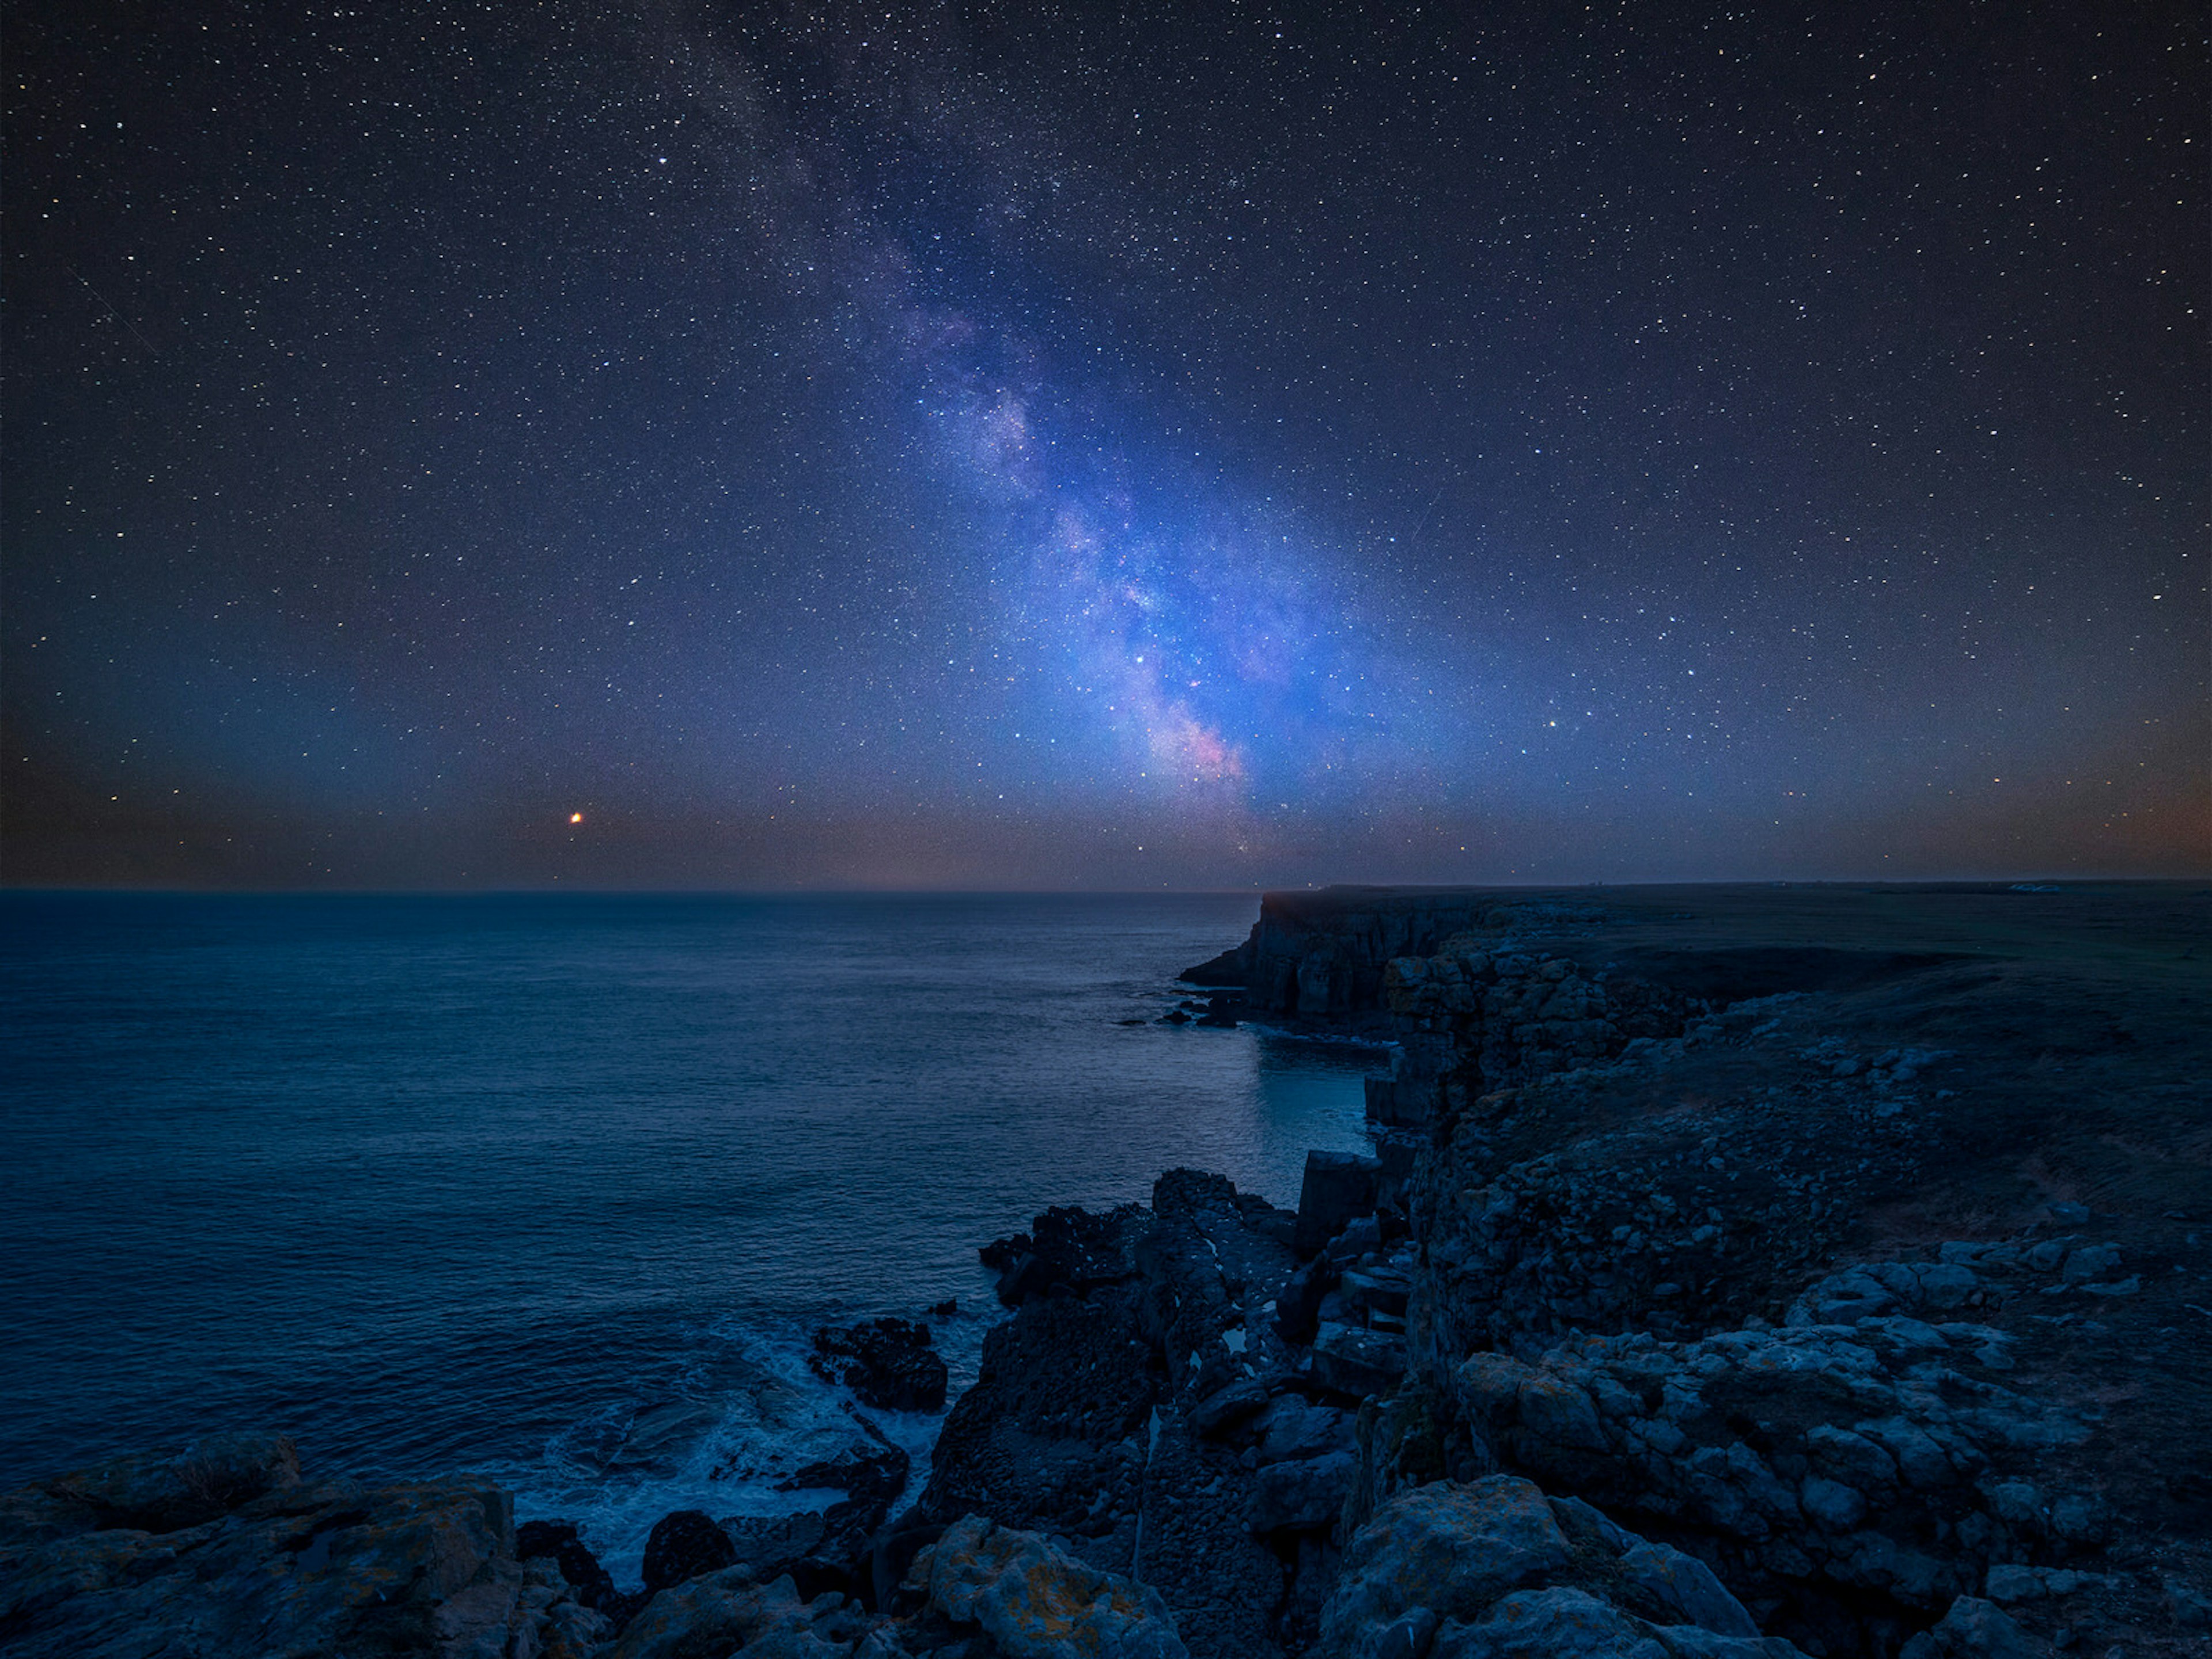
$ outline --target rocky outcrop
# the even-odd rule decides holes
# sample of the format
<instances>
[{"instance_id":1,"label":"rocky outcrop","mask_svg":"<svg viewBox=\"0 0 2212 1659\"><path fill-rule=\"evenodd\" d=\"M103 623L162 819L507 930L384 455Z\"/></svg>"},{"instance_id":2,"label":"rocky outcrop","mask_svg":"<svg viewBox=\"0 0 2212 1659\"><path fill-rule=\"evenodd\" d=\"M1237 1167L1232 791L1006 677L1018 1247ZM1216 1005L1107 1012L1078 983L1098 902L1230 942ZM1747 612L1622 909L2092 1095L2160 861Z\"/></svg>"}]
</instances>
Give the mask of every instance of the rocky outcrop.
<instances>
[{"instance_id":1,"label":"rocky outcrop","mask_svg":"<svg viewBox=\"0 0 2212 1659\"><path fill-rule=\"evenodd\" d=\"M86 1659L148 1659L187 1652L204 1659L265 1659L266 1655L439 1656L441 1659L1186 1659L1158 1591L1082 1562L1044 1538L965 1516L943 1528L879 1609L833 1590L807 1595L788 1573L764 1577L703 1513L680 1511L656 1527L647 1556L647 1594L622 1597L571 1527L536 1522L517 1530L507 1494L461 1480L375 1487L303 1480L292 1443L279 1435L212 1437L178 1453L127 1457L9 1493L0 1500L0 1643L12 1654Z\"/></svg>"},{"instance_id":2,"label":"rocky outcrop","mask_svg":"<svg viewBox=\"0 0 2212 1659\"><path fill-rule=\"evenodd\" d=\"M1186 1651L1160 1594L1150 1587L1076 1561L1036 1534L1000 1528L970 1515L954 1524L916 1558L908 1581L924 1591L927 1612L957 1629L971 1625L990 1639L1004 1659L1058 1659L1075 1654L1098 1659L1186 1659Z\"/></svg>"},{"instance_id":3,"label":"rocky outcrop","mask_svg":"<svg viewBox=\"0 0 2212 1659\"><path fill-rule=\"evenodd\" d=\"M580 1659L611 1633L605 1616L579 1601L551 1560L517 1559L511 1501L505 1493L466 1481L433 1481L382 1487L303 1480L291 1442L274 1435L216 1437L174 1454L125 1458L9 1494L0 1507L0 1626L14 1655L127 1659L189 1650L210 1656L280 1653L425 1654L498 1659L520 1652Z\"/></svg>"},{"instance_id":4,"label":"rocky outcrop","mask_svg":"<svg viewBox=\"0 0 2212 1659\"><path fill-rule=\"evenodd\" d=\"M852 1326L817 1330L809 1365L825 1380L845 1385L862 1403L881 1409L912 1412L933 1412L944 1409L949 1374L944 1359L934 1352L930 1328L921 1322L885 1316Z\"/></svg>"},{"instance_id":5,"label":"rocky outcrop","mask_svg":"<svg viewBox=\"0 0 2212 1659\"><path fill-rule=\"evenodd\" d=\"M1761 1638L1751 1616L1703 1564L1673 1549L1634 1537L1584 1504L1548 1498L1533 1481L1500 1474L1469 1483L1445 1482L1421 1486L1389 1502L1351 1539L1339 1584L1323 1609L1317 1659L1385 1659L1423 1652L1441 1659L1502 1659L1508 1655L1674 1656L1680 1659L1796 1659L1798 1650L1784 1640Z\"/></svg>"},{"instance_id":6,"label":"rocky outcrop","mask_svg":"<svg viewBox=\"0 0 2212 1659\"><path fill-rule=\"evenodd\" d=\"M1031 1235L985 1252L1002 1266L1002 1293L1019 1305L987 1340L978 1382L956 1405L940 1437L916 1520L938 1524L969 1511L1009 1528L1061 1535L1075 1557L1100 1570L1133 1577L1158 1589L1194 1655L1281 1652L1274 1620L1285 1598L1285 1564L1273 1534L1255 1530L1254 1515L1273 1516L1259 1492L1260 1456L1245 1457L1238 1437L1278 1395L1302 1387L1294 1355L1271 1323L1272 1304L1297 1263L1287 1243L1291 1220L1217 1176L1172 1170L1157 1183L1150 1211L1128 1208L1099 1218L1063 1211L1040 1217ZM1306 1509L1282 1522L1294 1534ZM1334 1515L1306 1524L1324 1534Z\"/></svg>"},{"instance_id":7,"label":"rocky outcrop","mask_svg":"<svg viewBox=\"0 0 2212 1659\"><path fill-rule=\"evenodd\" d=\"M1133 1204L1097 1216L1077 1207L1055 1206L1036 1217L1031 1233L1018 1233L984 1246L980 1253L982 1264L998 1275L996 1291L1001 1304L1010 1308L1059 1289L1078 1295L1127 1280L1132 1274L1129 1255L1133 1231L1149 1225L1150 1217Z\"/></svg>"},{"instance_id":8,"label":"rocky outcrop","mask_svg":"<svg viewBox=\"0 0 2212 1659\"><path fill-rule=\"evenodd\" d=\"M612 1643L596 1650L593 1659L700 1659L708 1655L747 1656L747 1659L849 1659L857 1650L886 1655L898 1652L878 1638L884 1622L833 1592L805 1601L787 1577L763 1585L740 1564L695 1577L655 1595Z\"/></svg>"},{"instance_id":9,"label":"rocky outcrop","mask_svg":"<svg viewBox=\"0 0 2212 1659\"><path fill-rule=\"evenodd\" d=\"M1695 1534L1741 1591L1770 1613L1807 1598L1936 1612L1980 1585L1993 1564L2096 1547L2108 1537L2104 1505L2093 1492L2048 1492L2020 1476L2033 1454L2086 1441L2090 1425L2066 1410L2021 1396L1975 1373L1995 1334L1984 1327L1888 1319L1843 1327L1724 1333L1692 1344L1665 1344L1644 1335L1587 1339L1552 1349L1534 1365L1500 1353L1476 1353L1455 1368L1451 1385L1460 1408L1511 1466L1662 1533Z\"/></svg>"},{"instance_id":10,"label":"rocky outcrop","mask_svg":"<svg viewBox=\"0 0 2212 1659\"><path fill-rule=\"evenodd\" d=\"M1686 1553L1769 1630L1838 1656L2028 1651L2108 1631L2175 1653L2212 1585L2204 1483L2172 1472L2168 1446L2207 1444L2212 1399L2185 1356L2212 1357L2198 1299L2185 1298L2203 1190L2184 1176L2205 1132L2211 1048L2181 981L2094 957L2070 936L2031 936L2001 888L1928 892L1498 895L1343 891L1269 897L1252 938L1205 973L1292 1024L1395 1040L1393 1074L1368 1085L1379 1157L1316 1170L1302 1267L1285 1283L1274 1320L1308 1382L1359 1395L1358 1456L1332 1545L1348 1552L1407 1495L1510 1472ZM1591 1584L1549 1582L1507 1591L1488 1634L1443 1640L1442 1614L1394 1626L1393 1651L1676 1651L1691 1639ZM1364 1207L1412 1238L1358 1261L1334 1236ZM2112 899L2086 900L2069 926L2109 931ZM1987 916L2005 928L1998 963L1977 931ZM2148 908L2136 923L2153 933L2174 913ZM2075 1199L2092 1182L2110 1207Z\"/></svg>"}]
</instances>

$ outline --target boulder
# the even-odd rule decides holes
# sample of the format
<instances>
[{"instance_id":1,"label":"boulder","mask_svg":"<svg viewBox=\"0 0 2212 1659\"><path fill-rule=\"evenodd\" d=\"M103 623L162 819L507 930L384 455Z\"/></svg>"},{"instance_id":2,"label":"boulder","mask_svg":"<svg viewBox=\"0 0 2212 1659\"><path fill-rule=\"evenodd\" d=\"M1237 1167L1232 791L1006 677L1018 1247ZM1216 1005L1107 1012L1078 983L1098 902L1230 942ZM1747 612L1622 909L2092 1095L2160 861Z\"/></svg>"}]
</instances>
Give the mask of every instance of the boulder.
<instances>
[{"instance_id":1,"label":"boulder","mask_svg":"<svg viewBox=\"0 0 2212 1659\"><path fill-rule=\"evenodd\" d=\"M1443 1482L1401 1494L1384 1504L1347 1546L1339 1584L1322 1612L1320 1652L1328 1656L1367 1655L1400 1616L1416 1607L1430 1609L1440 1619L1472 1620L1506 1592L1557 1571L1569 1563L1571 1548L1540 1490L1526 1480L1501 1474L1468 1484Z\"/></svg>"},{"instance_id":2,"label":"boulder","mask_svg":"<svg viewBox=\"0 0 2212 1659\"><path fill-rule=\"evenodd\" d=\"M1312 1346L1312 1378L1323 1388L1355 1399L1386 1392L1395 1387L1406 1371L1407 1352L1404 1339L1395 1334L1346 1325L1323 1323Z\"/></svg>"},{"instance_id":3,"label":"boulder","mask_svg":"<svg viewBox=\"0 0 2212 1659\"><path fill-rule=\"evenodd\" d=\"M957 1625L978 1625L1007 1659L1188 1659L1164 1602L1151 1587L1089 1567L1065 1554L1038 1534L995 1526L970 1515L953 1523L934 1546L916 1556L910 1579L925 1588L929 1607Z\"/></svg>"},{"instance_id":4,"label":"boulder","mask_svg":"<svg viewBox=\"0 0 2212 1659\"><path fill-rule=\"evenodd\" d=\"M872 1623L856 1607L833 1595L804 1601L789 1577L761 1586L744 1565L733 1565L660 1592L640 1612L612 1644L599 1650L593 1659L708 1659L709 1656L739 1654L756 1659L838 1659L850 1654Z\"/></svg>"},{"instance_id":5,"label":"boulder","mask_svg":"<svg viewBox=\"0 0 2212 1659\"><path fill-rule=\"evenodd\" d=\"M1649 1626L1595 1596L1568 1586L1513 1593L1502 1597L1477 1623L1447 1622L1438 1632L1430 1659L1665 1659L1666 1649L1649 1633Z\"/></svg>"},{"instance_id":6,"label":"boulder","mask_svg":"<svg viewBox=\"0 0 2212 1659\"><path fill-rule=\"evenodd\" d=\"M352 1482L306 1483L289 1440L270 1435L214 1437L178 1452L124 1458L10 1494L0 1503L0 1630L19 1659L149 1659L188 1650L206 1659L257 1659L266 1654L435 1652L459 1659L527 1652L577 1659L611 1634L606 1619L579 1601L551 1560L520 1560L510 1497L465 1479L368 1487Z\"/></svg>"},{"instance_id":7,"label":"boulder","mask_svg":"<svg viewBox=\"0 0 2212 1659\"><path fill-rule=\"evenodd\" d=\"M1632 1541L1620 1553L1620 1573L1644 1604L1668 1615L1668 1622L1693 1625L1728 1637L1756 1638L1760 1634L1750 1613L1703 1562L1661 1542Z\"/></svg>"},{"instance_id":8,"label":"boulder","mask_svg":"<svg viewBox=\"0 0 2212 1659\"><path fill-rule=\"evenodd\" d=\"M1203 1437L1216 1437L1227 1434L1267 1407L1270 1401L1269 1387L1262 1379L1249 1377L1238 1379L1212 1391L1192 1407L1188 1414L1192 1430Z\"/></svg>"},{"instance_id":9,"label":"boulder","mask_svg":"<svg viewBox=\"0 0 2212 1659\"><path fill-rule=\"evenodd\" d=\"M1264 1464L1313 1457L1352 1449L1355 1427L1352 1413L1334 1407L1313 1404L1295 1394L1277 1396L1250 1425L1257 1437L1257 1459Z\"/></svg>"},{"instance_id":10,"label":"boulder","mask_svg":"<svg viewBox=\"0 0 2212 1659\"><path fill-rule=\"evenodd\" d=\"M702 1511L686 1509L663 1516L651 1529L644 1553L641 1577L647 1593L655 1593L733 1565L738 1559L732 1540L713 1519Z\"/></svg>"}]
</instances>

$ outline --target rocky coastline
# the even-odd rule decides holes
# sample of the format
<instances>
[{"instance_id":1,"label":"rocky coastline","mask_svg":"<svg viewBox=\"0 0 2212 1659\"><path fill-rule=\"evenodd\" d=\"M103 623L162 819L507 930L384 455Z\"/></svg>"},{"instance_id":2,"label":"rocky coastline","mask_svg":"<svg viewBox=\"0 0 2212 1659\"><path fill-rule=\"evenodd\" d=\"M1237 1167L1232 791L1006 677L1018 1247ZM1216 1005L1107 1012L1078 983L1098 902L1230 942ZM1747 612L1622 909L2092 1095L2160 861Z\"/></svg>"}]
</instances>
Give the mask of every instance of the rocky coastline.
<instances>
[{"instance_id":1,"label":"rocky coastline","mask_svg":"<svg viewBox=\"0 0 2212 1659\"><path fill-rule=\"evenodd\" d=\"M826 1511L762 1522L679 1511L654 1528L641 1591L619 1591L570 1525L516 1520L507 1495L463 1479L373 1488L318 1478L282 1435L239 1433L63 1475L0 1497L0 1650L27 1655L430 1654L547 1659L973 1659L1109 1656L1346 1659L1968 1659L2206 1655L2212 1638L2212 896L2144 885L1516 890L1340 889L1267 897L1249 939L1183 975L1207 994L1197 1025L1248 1020L1393 1042L1393 1073L1368 1085L1372 1155L1312 1154L1295 1212L1194 1170L1163 1174L1146 1206L1050 1212L981 1251L1008 1316L988 1336L979 1380L952 1403L918 1496L902 1451L875 1435L794 1480L845 1494ZM816 1370L884 1409L935 1409L946 1387L926 1324L887 1318L817 1338Z\"/></svg>"}]
</instances>

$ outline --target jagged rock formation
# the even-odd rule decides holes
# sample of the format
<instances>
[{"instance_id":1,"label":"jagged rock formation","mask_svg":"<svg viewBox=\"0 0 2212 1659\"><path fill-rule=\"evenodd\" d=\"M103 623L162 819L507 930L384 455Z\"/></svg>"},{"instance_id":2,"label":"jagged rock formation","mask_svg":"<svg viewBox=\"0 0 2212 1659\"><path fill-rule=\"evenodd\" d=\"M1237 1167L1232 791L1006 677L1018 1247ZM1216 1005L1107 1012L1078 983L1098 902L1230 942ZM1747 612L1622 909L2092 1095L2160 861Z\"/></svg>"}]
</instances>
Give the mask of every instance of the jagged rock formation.
<instances>
[{"instance_id":1,"label":"jagged rock formation","mask_svg":"<svg viewBox=\"0 0 2212 1659\"><path fill-rule=\"evenodd\" d=\"M13 1655L118 1659L188 1650L213 1655L328 1652L354 1655L546 1656L548 1659L582 1659L611 1632L605 1616L579 1601L550 1561L517 1559L511 1499L504 1493L453 1480L366 1489L354 1482L305 1482L292 1443L279 1435L239 1435L207 1438L179 1454L127 1457L8 1494L0 1503L0 1635Z\"/></svg>"},{"instance_id":2,"label":"jagged rock formation","mask_svg":"<svg viewBox=\"0 0 2212 1659\"><path fill-rule=\"evenodd\" d=\"M1193 1408L1243 1384L1256 1408L1288 1375L1291 1356L1267 1316L1296 1260L1283 1240L1288 1219L1218 1176L1180 1170L1160 1177L1150 1212L1127 1207L1091 1226L1061 1212L1038 1218L1036 1237L1078 1233L1085 1240L1079 1276L1042 1276L1020 1263L1040 1260L1035 1250L994 1247L1022 1304L987 1340L979 1381L955 1406L939 1440L919 1518L938 1523L970 1511L1007 1527L1060 1534L1079 1559L1154 1586L1194 1653L1279 1652L1270 1620L1282 1597L1285 1567L1276 1548L1249 1523L1259 1462L1199 1431Z\"/></svg>"},{"instance_id":3,"label":"jagged rock formation","mask_svg":"<svg viewBox=\"0 0 2212 1659\"><path fill-rule=\"evenodd\" d=\"M1498 1468L1584 1500L1707 1563L1768 1630L1834 1655L2033 1652L2125 1633L2130 1653L2194 1651L2207 1628L2206 1487L2163 1455L2176 1440L2212 1453L2203 1271L2202 1149L2212 1127L2212 1042L2191 1012L2208 987L2189 951L2212 930L2202 896L2120 894L2023 917L2001 889L1903 896L1611 895L1555 928L1532 907L1382 965L1375 994L1401 1046L1393 1077L1370 1085L1370 1116L1421 1147L1401 1192L1413 1229L1407 1380L1361 1412L1361 1465L1341 1523L1352 1538L1399 1494ZM1352 936L1334 949L1311 927L1261 925L1245 959L1369 962L1377 935L1366 895L1336 905ZM1584 1619L1576 1640L1635 1647L1619 1625ZM1353 979L1345 1027L1376 1032ZM2106 941L2131 923L2141 945L2124 962Z\"/></svg>"},{"instance_id":4,"label":"jagged rock formation","mask_svg":"<svg viewBox=\"0 0 2212 1659\"><path fill-rule=\"evenodd\" d=\"M809 1364L822 1378L848 1386L862 1403L886 1410L933 1412L944 1408L949 1375L944 1359L933 1351L930 1328L924 1323L887 1316L848 1327L817 1330Z\"/></svg>"},{"instance_id":5,"label":"jagged rock formation","mask_svg":"<svg viewBox=\"0 0 2212 1659\"><path fill-rule=\"evenodd\" d=\"M1337 1587L1324 1608L1316 1654L1324 1659L1358 1659L1425 1651L1441 1659L1499 1659L1522 1653L1664 1654L1677 1659L1798 1659L1787 1642L1761 1638L1751 1616L1702 1563L1677 1551L1634 1537L1585 1503L1547 1498L1529 1480L1499 1474L1471 1482L1425 1485L1390 1500L1352 1535Z\"/></svg>"}]
</instances>

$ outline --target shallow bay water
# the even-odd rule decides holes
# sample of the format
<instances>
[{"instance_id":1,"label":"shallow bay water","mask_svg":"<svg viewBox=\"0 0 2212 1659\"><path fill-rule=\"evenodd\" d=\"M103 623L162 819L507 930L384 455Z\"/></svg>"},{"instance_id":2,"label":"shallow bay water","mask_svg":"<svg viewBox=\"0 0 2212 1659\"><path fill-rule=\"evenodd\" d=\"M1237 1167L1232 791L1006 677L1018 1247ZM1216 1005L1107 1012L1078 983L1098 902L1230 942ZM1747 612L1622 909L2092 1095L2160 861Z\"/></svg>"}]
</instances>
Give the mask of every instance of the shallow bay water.
<instances>
[{"instance_id":1,"label":"shallow bay water","mask_svg":"<svg viewBox=\"0 0 2212 1659\"><path fill-rule=\"evenodd\" d=\"M380 1480L474 1468L515 1487L520 1512L574 1516L626 1577L653 1518L676 1506L762 1514L821 1502L775 1486L793 1466L851 1441L853 1402L807 1373L805 1333L825 1319L961 1305L936 1331L960 1388L995 1310L975 1251L1048 1204L1141 1201L1158 1172L1180 1164L1218 1170L1280 1204L1294 1204L1305 1150L1362 1145L1361 1078L1381 1067L1378 1050L1158 1024L1175 972L1240 939L1257 909L1253 896L481 896L88 895L0 896L0 1132L9 1152L0 1253L0 1486L213 1429L270 1425L294 1433L313 1471ZM894 1440L924 1453L935 1420L868 1413Z\"/></svg>"}]
</instances>

